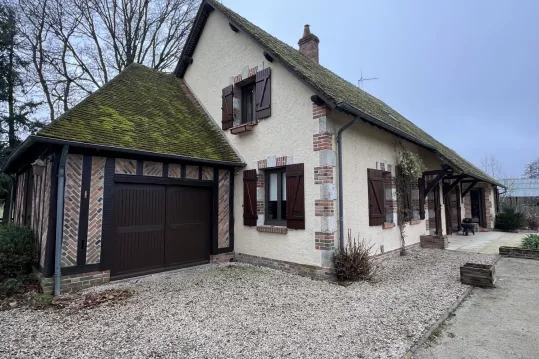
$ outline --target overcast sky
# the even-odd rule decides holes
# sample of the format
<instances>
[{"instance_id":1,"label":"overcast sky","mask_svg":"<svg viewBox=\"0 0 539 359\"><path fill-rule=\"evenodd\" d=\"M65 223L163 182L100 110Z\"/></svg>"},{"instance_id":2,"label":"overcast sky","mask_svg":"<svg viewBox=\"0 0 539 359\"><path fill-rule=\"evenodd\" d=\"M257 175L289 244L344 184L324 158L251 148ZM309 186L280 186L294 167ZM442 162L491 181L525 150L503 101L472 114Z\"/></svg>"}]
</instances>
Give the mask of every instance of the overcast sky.
<instances>
[{"instance_id":1,"label":"overcast sky","mask_svg":"<svg viewBox=\"0 0 539 359\"><path fill-rule=\"evenodd\" d=\"M247 0L222 0L224 4L283 41L297 48L297 41L301 37L304 24L310 24L312 32L320 38L320 63L352 83L357 83L362 68L364 77L378 77L378 80L365 82L362 88L382 100L433 136L478 166L483 158L494 154L509 177L520 177L526 164L539 156L539 0L494 1L462 0L440 1L416 0L333 0L274 0L264 3Z\"/></svg>"}]
</instances>

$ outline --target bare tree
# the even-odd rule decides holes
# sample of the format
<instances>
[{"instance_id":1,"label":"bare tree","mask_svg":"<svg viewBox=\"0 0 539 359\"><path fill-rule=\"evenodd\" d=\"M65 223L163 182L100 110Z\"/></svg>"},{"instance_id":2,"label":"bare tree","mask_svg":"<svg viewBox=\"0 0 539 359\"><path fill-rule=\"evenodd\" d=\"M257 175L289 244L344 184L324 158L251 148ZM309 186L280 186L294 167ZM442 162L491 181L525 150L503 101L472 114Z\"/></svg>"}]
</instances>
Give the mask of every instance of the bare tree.
<instances>
[{"instance_id":1,"label":"bare tree","mask_svg":"<svg viewBox=\"0 0 539 359\"><path fill-rule=\"evenodd\" d=\"M523 175L526 178L539 178L539 158L526 165Z\"/></svg>"},{"instance_id":2,"label":"bare tree","mask_svg":"<svg viewBox=\"0 0 539 359\"><path fill-rule=\"evenodd\" d=\"M28 45L28 55L32 61L37 81L48 108L50 120L66 111L83 97L96 90L133 62L144 64L152 68L164 71L171 70L177 59L185 42L194 19L200 0L19 0L19 4L25 24L25 35Z\"/></svg>"},{"instance_id":3,"label":"bare tree","mask_svg":"<svg viewBox=\"0 0 539 359\"><path fill-rule=\"evenodd\" d=\"M499 180L506 179L507 176L502 166L493 154L489 156L487 156L481 160L481 166L484 172L493 178Z\"/></svg>"}]
</instances>

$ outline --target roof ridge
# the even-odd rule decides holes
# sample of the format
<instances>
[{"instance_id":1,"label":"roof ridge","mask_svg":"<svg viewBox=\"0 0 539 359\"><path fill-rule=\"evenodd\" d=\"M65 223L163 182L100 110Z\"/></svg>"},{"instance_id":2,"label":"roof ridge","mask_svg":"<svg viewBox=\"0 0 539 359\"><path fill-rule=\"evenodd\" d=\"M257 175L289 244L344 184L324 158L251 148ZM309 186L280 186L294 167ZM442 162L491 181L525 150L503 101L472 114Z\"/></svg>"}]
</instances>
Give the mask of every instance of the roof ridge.
<instances>
[{"instance_id":1,"label":"roof ridge","mask_svg":"<svg viewBox=\"0 0 539 359\"><path fill-rule=\"evenodd\" d=\"M472 176L494 184L502 185L497 181L451 149L440 142L381 100L361 89L324 66L316 63L302 54L298 50L270 34L222 4L214 0L204 0L201 6L201 11L205 3L224 14L233 23L248 34L264 48L275 56L281 63L318 93L337 105L345 104L357 109L362 113L373 118L383 124L414 138L425 144L430 145L435 148L436 153L459 170ZM195 35L191 40L196 44L198 40ZM179 64L183 61L184 54L183 52ZM200 27L194 31L201 31Z\"/></svg>"}]
</instances>

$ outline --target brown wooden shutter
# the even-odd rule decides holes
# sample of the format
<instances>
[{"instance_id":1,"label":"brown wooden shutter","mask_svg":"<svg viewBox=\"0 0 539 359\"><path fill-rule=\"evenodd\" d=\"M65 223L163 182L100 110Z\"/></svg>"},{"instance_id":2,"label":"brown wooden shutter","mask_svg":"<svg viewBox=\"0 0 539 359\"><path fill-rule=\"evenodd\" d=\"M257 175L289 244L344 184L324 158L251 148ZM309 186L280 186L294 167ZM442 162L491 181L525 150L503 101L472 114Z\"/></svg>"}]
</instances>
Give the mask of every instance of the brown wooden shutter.
<instances>
[{"instance_id":1,"label":"brown wooden shutter","mask_svg":"<svg viewBox=\"0 0 539 359\"><path fill-rule=\"evenodd\" d=\"M243 211L244 225L249 226L256 226L258 217L257 214L257 177L256 170L245 170L243 173L243 184L244 188L243 193L244 200Z\"/></svg>"},{"instance_id":2,"label":"brown wooden shutter","mask_svg":"<svg viewBox=\"0 0 539 359\"><path fill-rule=\"evenodd\" d=\"M369 226L375 226L382 225L385 220L385 208L384 201L385 197L384 188L384 182L383 171L380 170L368 169L368 190L369 212Z\"/></svg>"},{"instance_id":3,"label":"brown wooden shutter","mask_svg":"<svg viewBox=\"0 0 539 359\"><path fill-rule=\"evenodd\" d=\"M255 99L256 113L256 119L258 120L266 118L271 116L271 68L266 68L256 73Z\"/></svg>"},{"instance_id":4,"label":"brown wooden shutter","mask_svg":"<svg viewBox=\"0 0 539 359\"><path fill-rule=\"evenodd\" d=\"M419 209L420 219L425 219L425 182L423 178L419 178L418 180L419 196Z\"/></svg>"},{"instance_id":5,"label":"brown wooden shutter","mask_svg":"<svg viewBox=\"0 0 539 359\"><path fill-rule=\"evenodd\" d=\"M233 125L233 85L225 87L222 91L222 129L225 130L230 129Z\"/></svg>"},{"instance_id":6,"label":"brown wooden shutter","mask_svg":"<svg viewBox=\"0 0 539 359\"><path fill-rule=\"evenodd\" d=\"M294 164L286 166L286 213L287 227L293 229L305 229L305 205L304 182L304 164Z\"/></svg>"}]
</instances>

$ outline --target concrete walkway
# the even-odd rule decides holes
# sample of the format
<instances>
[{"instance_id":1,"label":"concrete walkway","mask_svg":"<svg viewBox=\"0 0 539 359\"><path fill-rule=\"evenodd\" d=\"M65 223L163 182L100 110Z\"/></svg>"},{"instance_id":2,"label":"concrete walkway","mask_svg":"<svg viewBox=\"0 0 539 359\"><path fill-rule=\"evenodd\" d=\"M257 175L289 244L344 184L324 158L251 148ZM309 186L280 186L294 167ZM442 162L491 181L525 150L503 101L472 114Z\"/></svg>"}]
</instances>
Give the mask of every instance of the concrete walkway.
<instances>
[{"instance_id":1,"label":"concrete walkway","mask_svg":"<svg viewBox=\"0 0 539 359\"><path fill-rule=\"evenodd\" d=\"M520 358L539 358L539 310L537 310L537 298L539 298L539 261L509 258L501 258L496 267L498 278L495 289L487 289L475 288L471 296L457 310L454 316L446 322L439 337L428 343L415 354L414 358L464 359L485 358L491 359Z\"/></svg>"},{"instance_id":2,"label":"concrete walkway","mask_svg":"<svg viewBox=\"0 0 539 359\"><path fill-rule=\"evenodd\" d=\"M512 233L494 231L490 232L479 232L474 235L470 233L468 236L457 234L455 234L448 236L449 244L447 249L461 251L491 254L498 254L498 250L500 246L520 246L521 240L527 234L519 233Z\"/></svg>"}]
</instances>

